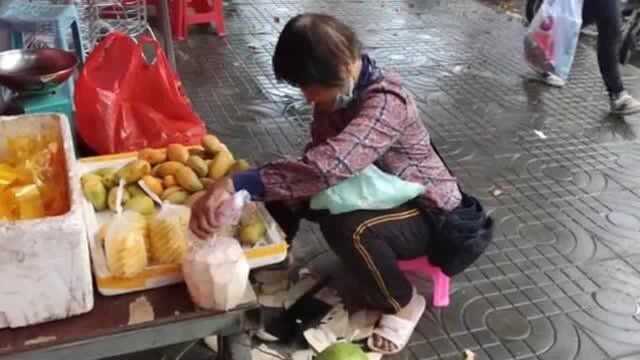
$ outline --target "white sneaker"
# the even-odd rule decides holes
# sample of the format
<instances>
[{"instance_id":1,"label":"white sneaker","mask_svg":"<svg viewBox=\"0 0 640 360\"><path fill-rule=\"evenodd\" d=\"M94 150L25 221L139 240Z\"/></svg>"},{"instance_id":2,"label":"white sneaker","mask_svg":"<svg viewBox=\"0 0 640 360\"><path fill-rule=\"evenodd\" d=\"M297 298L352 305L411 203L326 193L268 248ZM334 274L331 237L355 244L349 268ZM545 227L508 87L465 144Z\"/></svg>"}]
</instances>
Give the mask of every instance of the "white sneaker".
<instances>
[{"instance_id":1,"label":"white sneaker","mask_svg":"<svg viewBox=\"0 0 640 360\"><path fill-rule=\"evenodd\" d=\"M561 88L565 86L566 82L566 81L556 75L555 75L551 73L543 73L545 74L541 74L542 80L547 84L551 86Z\"/></svg>"},{"instance_id":2,"label":"white sneaker","mask_svg":"<svg viewBox=\"0 0 640 360\"><path fill-rule=\"evenodd\" d=\"M566 81L556 75L550 73L528 64L529 68L535 73L537 77L535 80L538 80L550 86L561 88L566 84Z\"/></svg>"},{"instance_id":3,"label":"white sneaker","mask_svg":"<svg viewBox=\"0 0 640 360\"><path fill-rule=\"evenodd\" d=\"M612 96L610 101L611 113L621 115L629 115L637 113L640 113L640 101L633 98L630 94L624 91L616 96Z\"/></svg>"}]
</instances>

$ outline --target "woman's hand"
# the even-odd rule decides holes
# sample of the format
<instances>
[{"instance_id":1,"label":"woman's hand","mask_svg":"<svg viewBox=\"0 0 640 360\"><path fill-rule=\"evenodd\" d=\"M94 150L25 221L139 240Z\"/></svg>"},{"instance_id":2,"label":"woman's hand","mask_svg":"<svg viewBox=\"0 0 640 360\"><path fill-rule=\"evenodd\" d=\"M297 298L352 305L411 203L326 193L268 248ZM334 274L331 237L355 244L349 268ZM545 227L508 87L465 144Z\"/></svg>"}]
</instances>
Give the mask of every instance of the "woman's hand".
<instances>
[{"instance_id":1,"label":"woman's hand","mask_svg":"<svg viewBox=\"0 0 640 360\"><path fill-rule=\"evenodd\" d=\"M199 198L192 207L192 211L189 225L192 232L201 239L205 239L214 233L218 227L216 220L216 212L221 204L235 192L233 182L228 178L224 178L216 183L207 190L206 194Z\"/></svg>"}]
</instances>

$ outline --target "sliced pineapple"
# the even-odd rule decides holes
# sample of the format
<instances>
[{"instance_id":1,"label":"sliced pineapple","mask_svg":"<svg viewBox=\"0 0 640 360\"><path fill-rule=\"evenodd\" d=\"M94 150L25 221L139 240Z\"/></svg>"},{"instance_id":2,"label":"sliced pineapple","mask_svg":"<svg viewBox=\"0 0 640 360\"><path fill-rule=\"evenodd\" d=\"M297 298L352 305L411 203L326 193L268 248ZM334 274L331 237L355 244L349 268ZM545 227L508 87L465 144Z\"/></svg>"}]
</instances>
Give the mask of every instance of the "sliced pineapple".
<instances>
[{"instance_id":1,"label":"sliced pineapple","mask_svg":"<svg viewBox=\"0 0 640 360\"><path fill-rule=\"evenodd\" d=\"M110 223L106 233L104 245L106 258L108 267L113 276L129 278L138 274L144 270L148 263L147 241L148 235L147 226L147 222L144 216L132 211L127 211L115 217L113 221Z\"/></svg>"}]
</instances>

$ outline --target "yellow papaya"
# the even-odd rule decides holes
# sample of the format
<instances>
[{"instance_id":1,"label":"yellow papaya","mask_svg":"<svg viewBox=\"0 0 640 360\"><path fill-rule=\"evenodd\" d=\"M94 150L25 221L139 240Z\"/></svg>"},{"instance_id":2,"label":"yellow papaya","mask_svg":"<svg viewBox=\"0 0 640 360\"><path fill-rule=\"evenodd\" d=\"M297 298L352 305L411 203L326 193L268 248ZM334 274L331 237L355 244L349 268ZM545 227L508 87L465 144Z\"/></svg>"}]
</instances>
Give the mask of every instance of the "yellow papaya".
<instances>
[{"instance_id":1,"label":"yellow papaya","mask_svg":"<svg viewBox=\"0 0 640 360\"><path fill-rule=\"evenodd\" d=\"M170 161L163 163L159 164L154 167L152 172L153 176L163 178L170 175L174 176L178 169L179 169L185 166L181 163L176 161Z\"/></svg>"},{"instance_id":2,"label":"yellow papaya","mask_svg":"<svg viewBox=\"0 0 640 360\"><path fill-rule=\"evenodd\" d=\"M191 168L183 167L177 171L176 175L176 179L179 185L186 190L190 192L195 192L203 190L203 185L200 181L195 172Z\"/></svg>"},{"instance_id":3,"label":"yellow papaya","mask_svg":"<svg viewBox=\"0 0 640 360\"><path fill-rule=\"evenodd\" d=\"M157 149L148 148L141 150L138 154L138 159L146 161L153 165L159 164L167 160L167 152L162 149Z\"/></svg>"},{"instance_id":4,"label":"yellow papaya","mask_svg":"<svg viewBox=\"0 0 640 360\"><path fill-rule=\"evenodd\" d=\"M129 163L119 170L118 169L117 175L118 179L123 179L128 184L134 183L140 180L144 176L151 172L151 168L150 164L146 161L142 160L134 160Z\"/></svg>"},{"instance_id":5,"label":"yellow papaya","mask_svg":"<svg viewBox=\"0 0 640 360\"><path fill-rule=\"evenodd\" d=\"M179 144L172 144L167 147L167 157L169 161L174 161L182 163L186 163L189 157L189 152L187 148L183 145Z\"/></svg>"},{"instance_id":6,"label":"yellow papaya","mask_svg":"<svg viewBox=\"0 0 640 360\"><path fill-rule=\"evenodd\" d=\"M225 176L233 165L234 163L234 159L231 153L227 151L222 151L216 154L211 163L209 169L209 178L216 180L221 178Z\"/></svg>"}]
</instances>

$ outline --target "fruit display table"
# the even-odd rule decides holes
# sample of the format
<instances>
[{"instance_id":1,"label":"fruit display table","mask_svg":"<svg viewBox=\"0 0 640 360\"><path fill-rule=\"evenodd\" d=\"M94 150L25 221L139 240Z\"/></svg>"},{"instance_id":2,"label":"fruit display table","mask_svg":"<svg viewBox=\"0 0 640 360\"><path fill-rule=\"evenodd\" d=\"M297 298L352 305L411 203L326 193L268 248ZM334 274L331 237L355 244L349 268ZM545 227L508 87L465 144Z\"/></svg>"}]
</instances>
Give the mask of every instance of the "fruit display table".
<instances>
[{"instance_id":1,"label":"fruit display table","mask_svg":"<svg viewBox=\"0 0 640 360\"><path fill-rule=\"evenodd\" d=\"M156 230L174 218L172 209L180 209L180 214L191 214L186 199L198 191L204 194L205 182L221 178L235 166L249 166L234 159L229 150L212 135L205 137L202 148L187 148L176 143L159 150L149 149L136 153L75 161L68 120L57 113L0 118L0 124L6 147L0 150L0 196L0 220L2 231L0 244L0 359L44 359L49 360L102 359L219 335L222 355L234 352L225 348L228 337L243 333L247 311L257 308L255 295L249 285L243 297L237 281L232 305L207 308L234 308L229 311L205 311L195 306L183 282L181 263L187 248L188 219L180 218L171 231L151 231L149 220ZM247 258L246 270L281 261L286 257L286 244L278 227L267 214L263 216L256 204L246 226L262 223L262 235L244 248L237 242L237 252ZM105 188L114 178L119 176L118 195L109 203ZM92 203L87 198L89 185L102 190L100 203L91 195ZM107 253L114 261L110 264L107 257L94 256L95 274L92 280L90 255ZM134 226L122 230L122 219L138 219ZM163 191L159 175L165 180L175 175L174 181ZM104 237L95 225L106 218ZM148 196L163 197L158 208ZM153 175L150 162L137 157L152 159L157 167ZM140 246L131 251L131 238L139 242ZM132 273L129 259L133 259L138 272ZM126 207L122 214L113 213L113 208ZM144 208L137 205L141 199L151 205ZM123 202L125 189L132 199ZM167 243L180 247L160 246Z\"/></svg>"},{"instance_id":2,"label":"fruit display table","mask_svg":"<svg viewBox=\"0 0 640 360\"><path fill-rule=\"evenodd\" d=\"M220 335L219 339L239 333L245 328L247 312L256 308L254 303L245 304L229 312L209 312L195 309L185 286L181 284L117 296L106 297L95 293L95 308L89 313L66 319L22 328L0 330L0 359L41 359L45 360L80 359L86 360L99 359L195 340L211 335Z\"/></svg>"}]
</instances>

